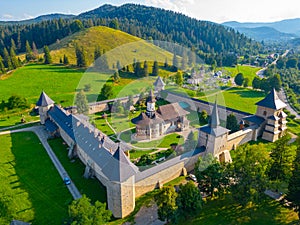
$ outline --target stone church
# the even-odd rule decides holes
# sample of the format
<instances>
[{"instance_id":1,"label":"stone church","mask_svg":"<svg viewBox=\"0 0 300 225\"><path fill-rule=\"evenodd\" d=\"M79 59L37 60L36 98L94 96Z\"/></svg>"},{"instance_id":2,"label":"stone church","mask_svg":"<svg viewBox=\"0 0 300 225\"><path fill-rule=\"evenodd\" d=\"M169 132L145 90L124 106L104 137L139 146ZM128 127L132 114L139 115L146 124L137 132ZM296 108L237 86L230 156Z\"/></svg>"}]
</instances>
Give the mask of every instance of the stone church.
<instances>
[{"instance_id":1,"label":"stone church","mask_svg":"<svg viewBox=\"0 0 300 225\"><path fill-rule=\"evenodd\" d=\"M153 92L151 89L149 96L146 101L147 107L146 112L141 112L139 116L131 120L136 126L136 133L133 137L137 140L150 140L153 138L157 138L169 133L183 131L189 128L189 120L186 118L189 112L183 109L178 103L174 103L161 106L160 105L156 111L156 100Z\"/></svg>"}]
</instances>

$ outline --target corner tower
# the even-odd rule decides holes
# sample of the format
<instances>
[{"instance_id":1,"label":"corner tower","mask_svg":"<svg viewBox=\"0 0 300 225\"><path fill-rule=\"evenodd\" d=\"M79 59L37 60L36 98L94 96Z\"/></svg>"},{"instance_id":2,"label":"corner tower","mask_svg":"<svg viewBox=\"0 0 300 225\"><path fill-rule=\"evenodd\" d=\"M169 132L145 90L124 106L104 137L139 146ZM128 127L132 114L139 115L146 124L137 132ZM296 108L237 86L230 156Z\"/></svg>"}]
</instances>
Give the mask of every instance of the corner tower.
<instances>
[{"instance_id":1,"label":"corner tower","mask_svg":"<svg viewBox=\"0 0 300 225\"><path fill-rule=\"evenodd\" d=\"M204 146L206 149L206 153L210 153L214 156L219 158L220 160L220 154L224 151L226 146L224 143L228 142L227 141L228 134L230 130L227 129L221 126L219 117L218 108L217 102L215 102L212 111L208 125L204 126L199 129L199 133L198 146L200 147Z\"/></svg>"},{"instance_id":2,"label":"corner tower","mask_svg":"<svg viewBox=\"0 0 300 225\"><path fill-rule=\"evenodd\" d=\"M151 89L149 94L149 98L148 96L146 103L147 101L147 109L146 113L149 118L152 118L154 116L155 112L155 106L156 100L152 89Z\"/></svg>"},{"instance_id":3,"label":"corner tower","mask_svg":"<svg viewBox=\"0 0 300 225\"><path fill-rule=\"evenodd\" d=\"M40 122L41 124L45 124L45 122L48 117L48 110L52 107L54 106L54 101L49 97L48 96L43 90L42 92L37 103L36 102L36 106L38 106L40 118Z\"/></svg>"},{"instance_id":4,"label":"corner tower","mask_svg":"<svg viewBox=\"0 0 300 225\"><path fill-rule=\"evenodd\" d=\"M262 140L263 139L272 142L274 142L284 135L285 135L286 130L287 128L286 123L287 123L286 119L287 115L285 114L283 110L285 109L286 105L283 101L281 101L276 92L274 88L264 99L256 103L257 107L256 115L261 117L265 119L265 126L263 130Z\"/></svg>"}]
</instances>

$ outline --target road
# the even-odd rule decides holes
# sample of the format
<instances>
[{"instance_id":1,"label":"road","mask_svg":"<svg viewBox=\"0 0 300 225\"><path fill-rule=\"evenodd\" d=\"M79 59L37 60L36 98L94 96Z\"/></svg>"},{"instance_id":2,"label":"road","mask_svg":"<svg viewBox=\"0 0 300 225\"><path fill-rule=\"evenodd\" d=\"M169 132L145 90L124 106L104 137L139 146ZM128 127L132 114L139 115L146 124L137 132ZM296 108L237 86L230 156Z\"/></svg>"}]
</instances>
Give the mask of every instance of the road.
<instances>
[{"instance_id":1,"label":"road","mask_svg":"<svg viewBox=\"0 0 300 225\"><path fill-rule=\"evenodd\" d=\"M32 127L21 129L9 131L0 132L0 135L21 132L34 132L38 137L46 151L48 155L52 161L62 179L63 180L65 176L69 177L68 173L66 171L54 153L47 141L48 135L44 127L42 126L34 126L36 127ZM78 199L81 198L81 195L77 188L73 182L72 181L70 185L66 185L67 187L74 199Z\"/></svg>"},{"instance_id":2,"label":"road","mask_svg":"<svg viewBox=\"0 0 300 225\"><path fill-rule=\"evenodd\" d=\"M291 114L295 115L297 119L300 119L300 115L293 109L288 100L284 90L283 91L283 87L278 94L279 98L283 101L284 101L287 106L286 107L287 110L291 112Z\"/></svg>"}]
</instances>

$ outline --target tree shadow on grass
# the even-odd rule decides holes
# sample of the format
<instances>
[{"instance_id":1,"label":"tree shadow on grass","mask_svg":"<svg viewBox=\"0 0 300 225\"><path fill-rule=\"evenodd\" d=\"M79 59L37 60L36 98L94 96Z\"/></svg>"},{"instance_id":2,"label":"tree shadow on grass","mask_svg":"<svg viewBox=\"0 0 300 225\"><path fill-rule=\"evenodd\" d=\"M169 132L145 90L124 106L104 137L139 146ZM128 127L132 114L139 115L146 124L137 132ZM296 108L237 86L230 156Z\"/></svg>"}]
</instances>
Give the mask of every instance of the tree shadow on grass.
<instances>
[{"instance_id":1,"label":"tree shadow on grass","mask_svg":"<svg viewBox=\"0 0 300 225\"><path fill-rule=\"evenodd\" d=\"M261 225L288 224L287 219L288 215L282 215L282 207L279 202L277 202L267 197L262 198L259 204L252 207L243 207L235 203L230 195L226 195L224 198L220 199L213 200L209 200L205 203L201 212L195 217L191 221L192 224L223 225L236 225L240 224L257 225Z\"/></svg>"},{"instance_id":2,"label":"tree shadow on grass","mask_svg":"<svg viewBox=\"0 0 300 225\"><path fill-rule=\"evenodd\" d=\"M243 98L260 98L260 97L262 98L266 96L264 92L249 90L247 90L231 89L230 93L236 94ZM232 91L233 90L235 91Z\"/></svg>"},{"instance_id":3,"label":"tree shadow on grass","mask_svg":"<svg viewBox=\"0 0 300 225\"><path fill-rule=\"evenodd\" d=\"M11 134L12 145L11 150L15 158L15 163L14 168L19 181L19 187L13 182L11 185L11 189L16 189L17 193L21 190L25 192L22 196L19 195L18 197L22 203L18 210L17 217L20 216L21 220L34 216L34 217L25 222L32 222L32 224L62 224L67 215L68 204L72 201L72 197L62 181L58 173L42 145L41 145L39 140L35 134L30 132L26 132L20 133Z\"/></svg>"}]
</instances>

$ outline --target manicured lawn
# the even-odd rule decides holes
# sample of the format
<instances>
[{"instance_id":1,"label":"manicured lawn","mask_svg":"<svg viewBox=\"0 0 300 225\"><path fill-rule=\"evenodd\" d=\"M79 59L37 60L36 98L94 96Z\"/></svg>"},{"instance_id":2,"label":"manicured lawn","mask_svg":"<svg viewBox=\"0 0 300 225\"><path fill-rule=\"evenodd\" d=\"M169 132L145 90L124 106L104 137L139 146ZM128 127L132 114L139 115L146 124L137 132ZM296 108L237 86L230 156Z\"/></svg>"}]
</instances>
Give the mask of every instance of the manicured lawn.
<instances>
[{"instance_id":1,"label":"manicured lawn","mask_svg":"<svg viewBox=\"0 0 300 225\"><path fill-rule=\"evenodd\" d=\"M130 153L130 159L136 159L142 156L143 155L148 154L154 151L152 150L131 150Z\"/></svg>"},{"instance_id":2,"label":"manicured lawn","mask_svg":"<svg viewBox=\"0 0 300 225\"><path fill-rule=\"evenodd\" d=\"M175 133L171 134L170 134L161 139L147 142L139 142L135 144L133 144L134 146L142 148L171 148L169 147L173 144L183 144L183 138L179 135Z\"/></svg>"},{"instance_id":3,"label":"manicured lawn","mask_svg":"<svg viewBox=\"0 0 300 225\"><path fill-rule=\"evenodd\" d=\"M62 224L67 215L68 204L72 201L72 197L62 181L58 173L36 135L30 132L24 132L0 136L0 220L0 224L9 224L12 219L22 220L34 224L52 224L57 225Z\"/></svg>"},{"instance_id":4,"label":"manicured lawn","mask_svg":"<svg viewBox=\"0 0 300 225\"><path fill-rule=\"evenodd\" d=\"M78 159L72 160L69 159L67 155L68 154L67 145L63 144L63 140L60 138L56 138L58 139L53 139L48 141L53 150L60 161L68 173L71 179L74 183L80 192L82 194L84 194L88 197L94 202L97 200L102 202L106 202L106 188L96 179L85 179L83 176L85 168L85 167L82 162Z\"/></svg>"},{"instance_id":5,"label":"manicured lawn","mask_svg":"<svg viewBox=\"0 0 300 225\"><path fill-rule=\"evenodd\" d=\"M220 224L221 225L236 225L243 224L260 225L291 224L296 221L297 217L296 213L291 210L281 206L279 202L273 200L267 196L261 200L261 203L251 208L243 208L239 205L235 204L230 195L226 195L224 199L209 200L204 204L203 208L199 214L194 216L194 218L189 218L181 219L179 223L180 225L191 224L195 225L199 224L214 225Z\"/></svg>"},{"instance_id":6,"label":"manicured lawn","mask_svg":"<svg viewBox=\"0 0 300 225\"><path fill-rule=\"evenodd\" d=\"M265 96L264 92L254 90L245 88L240 88L236 87L222 92L217 93L218 104L221 105L238 110L254 114L256 111L257 106L254 104L256 103L264 98ZM199 98L201 99L210 102L215 102L216 97L217 96L213 95L211 96Z\"/></svg>"},{"instance_id":7,"label":"manicured lawn","mask_svg":"<svg viewBox=\"0 0 300 225\"><path fill-rule=\"evenodd\" d=\"M244 78L248 78L249 80L249 85L252 86L252 81L256 75L256 72L260 70L262 68L258 67L254 67L242 65L238 65L235 67L227 67L219 68L220 71L224 70L226 74L230 75L231 77L235 77L238 73L242 73L244 76Z\"/></svg>"}]
</instances>

